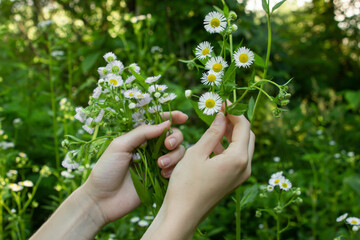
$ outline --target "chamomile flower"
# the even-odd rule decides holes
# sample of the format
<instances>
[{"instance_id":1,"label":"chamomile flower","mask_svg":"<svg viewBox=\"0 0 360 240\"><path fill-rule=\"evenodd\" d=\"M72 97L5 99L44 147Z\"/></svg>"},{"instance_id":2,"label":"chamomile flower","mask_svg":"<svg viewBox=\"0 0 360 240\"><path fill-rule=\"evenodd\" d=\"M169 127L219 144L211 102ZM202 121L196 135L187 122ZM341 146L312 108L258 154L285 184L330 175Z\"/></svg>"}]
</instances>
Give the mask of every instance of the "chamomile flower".
<instances>
[{"instance_id":1,"label":"chamomile flower","mask_svg":"<svg viewBox=\"0 0 360 240\"><path fill-rule=\"evenodd\" d=\"M33 182L29 180L26 180L22 182L17 183L20 185L26 187L33 187L34 186Z\"/></svg>"},{"instance_id":2,"label":"chamomile flower","mask_svg":"<svg viewBox=\"0 0 360 240\"><path fill-rule=\"evenodd\" d=\"M270 185L267 186L267 191L270 192L272 192L274 190L274 186Z\"/></svg>"},{"instance_id":3,"label":"chamomile flower","mask_svg":"<svg viewBox=\"0 0 360 240\"><path fill-rule=\"evenodd\" d=\"M204 26L207 32L212 33L219 33L223 31L226 27L227 26L227 22L225 16L222 14L218 12L214 11L212 11L205 16L204 22Z\"/></svg>"},{"instance_id":4,"label":"chamomile flower","mask_svg":"<svg viewBox=\"0 0 360 240\"><path fill-rule=\"evenodd\" d=\"M98 115L95 117L94 122L100 122L102 119L105 113L105 110L103 109L101 109Z\"/></svg>"},{"instance_id":5,"label":"chamomile flower","mask_svg":"<svg viewBox=\"0 0 360 240\"><path fill-rule=\"evenodd\" d=\"M130 220L131 223L135 223L139 221L140 221L140 217L136 216L134 218L133 216Z\"/></svg>"},{"instance_id":6,"label":"chamomile flower","mask_svg":"<svg viewBox=\"0 0 360 240\"><path fill-rule=\"evenodd\" d=\"M116 55L114 53L110 52L106 53L103 57L105 60L105 61L109 63L115 61L116 59Z\"/></svg>"},{"instance_id":7,"label":"chamomile flower","mask_svg":"<svg viewBox=\"0 0 360 240\"><path fill-rule=\"evenodd\" d=\"M253 52L249 49L245 47L241 47L234 53L234 57L236 66L240 68L242 67L247 68L254 62L255 58L255 56Z\"/></svg>"},{"instance_id":8,"label":"chamomile flower","mask_svg":"<svg viewBox=\"0 0 360 240\"><path fill-rule=\"evenodd\" d=\"M151 85L148 90L150 93L157 92L161 92L165 91L168 87L165 85L160 85L154 84L156 85Z\"/></svg>"},{"instance_id":9,"label":"chamomile flower","mask_svg":"<svg viewBox=\"0 0 360 240\"><path fill-rule=\"evenodd\" d=\"M82 107L78 107L74 110L76 111L76 116L75 114L74 118L83 123L84 121L85 123L86 118L86 114L83 108Z\"/></svg>"},{"instance_id":10,"label":"chamomile flower","mask_svg":"<svg viewBox=\"0 0 360 240\"><path fill-rule=\"evenodd\" d=\"M109 72L106 67L99 67L98 70L97 70L101 78L104 78Z\"/></svg>"},{"instance_id":11,"label":"chamomile flower","mask_svg":"<svg viewBox=\"0 0 360 240\"><path fill-rule=\"evenodd\" d=\"M135 109L136 108L136 104L132 102L128 105L129 109Z\"/></svg>"},{"instance_id":12,"label":"chamomile flower","mask_svg":"<svg viewBox=\"0 0 360 240\"><path fill-rule=\"evenodd\" d=\"M206 85L209 85L214 86L212 85L218 86L222 80L222 74L220 73L215 72L212 70L211 70L206 73L203 73L203 75L201 79L201 82Z\"/></svg>"},{"instance_id":13,"label":"chamomile flower","mask_svg":"<svg viewBox=\"0 0 360 240\"><path fill-rule=\"evenodd\" d=\"M201 43L196 47L195 51L195 55L199 58L197 59L206 59L206 58L211 56L211 52L213 51L213 48L209 42L206 41Z\"/></svg>"},{"instance_id":14,"label":"chamomile flower","mask_svg":"<svg viewBox=\"0 0 360 240\"><path fill-rule=\"evenodd\" d=\"M78 163L72 159L75 154L76 156L77 151L75 150L71 150L73 151L69 151L66 155L63 161L62 160L62 165L64 168L71 169L75 169L79 167L79 163Z\"/></svg>"},{"instance_id":15,"label":"chamomile flower","mask_svg":"<svg viewBox=\"0 0 360 240\"><path fill-rule=\"evenodd\" d=\"M150 94L146 93L141 93L139 90L135 95L135 97L134 98L138 100L146 98L149 98L150 96Z\"/></svg>"},{"instance_id":16,"label":"chamomile flower","mask_svg":"<svg viewBox=\"0 0 360 240\"><path fill-rule=\"evenodd\" d=\"M357 226L353 226L352 229L355 233L356 232L359 230L359 227Z\"/></svg>"},{"instance_id":17,"label":"chamomile flower","mask_svg":"<svg viewBox=\"0 0 360 240\"><path fill-rule=\"evenodd\" d=\"M223 72L224 68L228 67L228 65L226 61L220 56L216 56L218 57L213 57L207 61L206 66L205 64L205 69L212 70L217 73Z\"/></svg>"},{"instance_id":18,"label":"chamomile flower","mask_svg":"<svg viewBox=\"0 0 360 240\"><path fill-rule=\"evenodd\" d=\"M125 99L126 98L131 99L135 98L135 97L139 91L140 90L133 88L135 89L131 89L124 92Z\"/></svg>"},{"instance_id":19,"label":"chamomile flower","mask_svg":"<svg viewBox=\"0 0 360 240\"><path fill-rule=\"evenodd\" d=\"M163 104L166 103L167 103L173 100L177 97L177 95L173 93L170 93L170 94L164 97L159 98L159 102Z\"/></svg>"},{"instance_id":20,"label":"chamomile flower","mask_svg":"<svg viewBox=\"0 0 360 240\"><path fill-rule=\"evenodd\" d=\"M9 170L6 174L7 178L8 177L16 176L18 173L18 171L16 170Z\"/></svg>"},{"instance_id":21,"label":"chamomile flower","mask_svg":"<svg viewBox=\"0 0 360 240\"><path fill-rule=\"evenodd\" d=\"M283 178L280 182L279 185L280 189L287 191L292 187L292 186L291 182L287 179Z\"/></svg>"},{"instance_id":22,"label":"chamomile flower","mask_svg":"<svg viewBox=\"0 0 360 240\"><path fill-rule=\"evenodd\" d=\"M123 85L123 81L122 77L112 73L106 76L106 80L110 85L114 87L118 87Z\"/></svg>"},{"instance_id":23,"label":"chamomile flower","mask_svg":"<svg viewBox=\"0 0 360 240\"><path fill-rule=\"evenodd\" d=\"M122 62L117 60L112 62L111 62L107 64L106 69L110 72L117 74L120 74L124 68L124 66Z\"/></svg>"},{"instance_id":24,"label":"chamomile flower","mask_svg":"<svg viewBox=\"0 0 360 240\"><path fill-rule=\"evenodd\" d=\"M135 105L138 107L142 107L147 105L151 102L152 98L150 97L145 97L147 98L143 98L137 101L139 102Z\"/></svg>"},{"instance_id":25,"label":"chamomile flower","mask_svg":"<svg viewBox=\"0 0 360 240\"><path fill-rule=\"evenodd\" d=\"M282 172L283 171L272 174L271 178L269 180L269 185L275 186L280 184L281 181L285 179L283 175L282 177Z\"/></svg>"},{"instance_id":26,"label":"chamomile flower","mask_svg":"<svg viewBox=\"0 0 360 240\"><path fill-rule=\"evenodd\" d=\"M13 183L12 183L8 185L10 186L9 187L12 191L17 192L22 190L23 188L23 186Z\"/></svg>"},{"instance_id":27,"label":"chamomile flower","mask_svg":"<svg viewBox=\"0 0 360 240\"><path fill-rule=\"evenodd\" d=\"M139 66L135 63L131 63L133 64L129 64L131 65L129 66L132 70L138 74L140 74L140 70L141 70Z\"/></svg>"},{"instance_id":28,"label":"chamomile flower","mask_svg":"<svg viewBox=\"0 0 360 240\"><path fill-rule=\"evenodd\" d=\"M145 220L140 220L138 223L139 226L142 227L147 227L149 224L149 222Z\"/></svg>"},{"instance_id":29,"label":"chamomile flower","mask_svg":"<svg viewBox=\"0 0 360 240\"><path fill-rule=\"evenodd\" d=\"M209 92L205 93L200 97L198 105L200 110L203 110L204 114L208 115L212 115L220 111L222 103L222 101L220 97L217 93L216 93Z\"/></svg>"},{"instance_id":30,"label":"chamomile flower","mask_svg":"<svg viewBox=\"0 0 360 240\"><path fill-rule=\"evenodd\" d=\"M131 83L136 79L135 76L132 75L130 76L125 80L125 84L130 84Z\"/></svg>"},{"instance_id":31,"label":"chamomile flower","mask_svg":"<svg viewBox=\"0 0 360 240\"><path fill-rule=\"evenodd\" d=\"M161 106L152 106L150 107L146 110L150 113L152 113L161 112L162 110Z\"/></svg>"},{"instance_id":32,"label":"chamomile flower","mask_svg":"<svg viewBox=\"0 0 360 240\"><path fill-rule=\"evenodd\" d=\"M344 220L345 220L348 215L348 213L346 213L340 216L336 219L336 222L340 222Z\"/></svg>"},{"instance_id":33,"label":"chamomile flower","mask_svg":"<svg viewBox=\"0 0 360 240\"><path fill-rule=\"evenodd\" d=\"M346 222L351 225L355 226L359 226L360 224L360 219L356 217L350 217L346 219Z\"/></svg>"},{"instance_id":34,"label":"chamomile flower","mask_svg":"<svg viewBox=\"0 0 360 240\"><path fill-rule=\"evenodd\" d=\"M160 79L161 75L156 75L158 76L148 77L145 81L145 82L150 84L151 83L155 82Z\"/></svg>"},{"instance_id":35,"label":"chamomile flower","mask_svg":"<svg viewBox=\"0 0 360 240\"><path fill-rule=\"evenodd\" d=\"M100 96L102 92L102 88L99 86L95 88L92 95L93 98L98 99Z\"/></svg>"}]
</instances>

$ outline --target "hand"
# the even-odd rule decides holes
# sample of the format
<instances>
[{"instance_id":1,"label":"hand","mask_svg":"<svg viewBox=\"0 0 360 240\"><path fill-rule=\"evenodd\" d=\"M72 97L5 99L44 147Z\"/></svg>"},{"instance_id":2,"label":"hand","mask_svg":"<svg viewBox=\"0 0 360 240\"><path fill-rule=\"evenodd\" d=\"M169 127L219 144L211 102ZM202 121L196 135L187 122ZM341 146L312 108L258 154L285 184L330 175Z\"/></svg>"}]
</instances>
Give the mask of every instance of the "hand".
<instances>
[{"instance_id":1,"label":"hand","mask_svg":"<svg viewBox=\"0 0 360 240\"><path fill-rule=\"evenodd\" d=\"M163 205L153 223L142 239L190 239L196 227L204 216L225 196L231 192L248 179L251 173L251 160L253 155L255 139L255 135L250 131L250 124L244 116L238 116L228 115L226 118L223 113L219 113L211 126L194 146L187 150L185 155L173 171ZM227 137L230 144L228 148L224 149L219 143L224 135ZM214 157L209 157L212 152L219 154Z\"/></svg>"},{"instance_id":2,"label":"hand","mask_svg":"<svg viewBox=\"0 0 360 240\"><path fill-rule=\"evenodd\" d=\"M137 194L132 181L129 170L133 150L142 144L148 139L159 137L166 128L170 129L170 122L166 121L158 125L144 125L137 128L126 134L114 139L96 164L88 179L82 188L85 193L94 203L102 214L104 224L115 220L125 215L141 204L140 200ZM183 140L183 136L179 129L171 128L174 132L165 139L165 145L167 149L172 151L158 159L158 166L163 169L161 172L164 177L169 177L174 167L184 155L185 149L181 144ZM174 124L182 124L189 118L183 113L175 110L172 114L172 119ZM163 119L168 120L170 117L170 113L164 113Z\"/></svg>"}]
</instances>

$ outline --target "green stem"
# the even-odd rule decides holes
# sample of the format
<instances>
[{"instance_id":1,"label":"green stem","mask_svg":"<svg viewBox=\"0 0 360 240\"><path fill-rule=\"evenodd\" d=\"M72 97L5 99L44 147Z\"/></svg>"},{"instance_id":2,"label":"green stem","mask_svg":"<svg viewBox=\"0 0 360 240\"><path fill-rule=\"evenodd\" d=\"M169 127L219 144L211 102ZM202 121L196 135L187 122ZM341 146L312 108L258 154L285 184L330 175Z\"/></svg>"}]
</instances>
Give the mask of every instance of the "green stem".
<instances>
[{"instance_id":1,"label":"green stem","mask_svg":"<svg viewBox=\"0 0 360 240\"><path fill-rule=\"evenodd\" d=\"M280 233L281 235L280 228L280 217L278 214L276 219L277 221L277 240L280 240Z\"/></svg>"},{"instance_id":2,"label":"green stem","mask_svg":"<svg viewBox=\"0 0 360 240\"><path fill-rule=\"evenodd\" d=\"M71 103L72 101L72 54L70 44L68 46L68 52L67 56L68 55L67 59L68 69L68 98Z\"/></svg>"},{"instance_id":3,"label":"green stem","mask_svg":"<svg viewBox=\"0 0 360 240\"><path fill-rule=\"evenodd\" d=\"M241 240L241 212L240 203L241 199L240 198L241 196L240 187L237 189L236 190L236 222L236 240Z\"/></svg>"},{"instance_id":4,"label":"green stem","mask_svg":"<svg viewBox=\"0 0 360 240\"><path fill-rule=\"evenodd\" d=\"M95 140L98 134L99 129L99 125L96 125L93 135L91 140L93 140L91 141Z\"/></svg>"},{"instance_id":5,"label":"green stem","mask_svg":"<svg viewBox=\"0 0 360 240\"><path fill-rule=\"evenodd\" d=\"M254 86L255 88L262 92L272 101L273 101L271 97L272 96L270 96L266 93L267 92L263 90L263 89L256 86Z\"/></svg>"},{"instance_id":6,"label":"green stem","mask_svg":"<svg viewBox=\"0 0 360 240\"><path fill-rule=\"evenodd\" d=\"M263 78L264 80L267 76L267 74L269 62L271 50L271 18L269 13L267 18L268 26L268 40L267 53L265 65L264 69ZM256 99L252 116L251 117L251 125L252 125L255 118L255 115L257 108L262 92L260 90L259 92ZM263 82L260 86L260 89L263 89L264 85L264 83Z\"/></svg>"}]
</instances>

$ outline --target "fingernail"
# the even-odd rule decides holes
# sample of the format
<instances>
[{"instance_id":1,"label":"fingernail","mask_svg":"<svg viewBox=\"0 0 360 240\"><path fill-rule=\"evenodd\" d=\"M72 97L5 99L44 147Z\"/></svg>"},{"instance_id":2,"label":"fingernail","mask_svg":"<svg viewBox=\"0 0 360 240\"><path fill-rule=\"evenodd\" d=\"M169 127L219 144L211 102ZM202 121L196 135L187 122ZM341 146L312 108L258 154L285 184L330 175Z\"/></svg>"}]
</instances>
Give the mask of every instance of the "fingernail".
<instances>
[{"instance_id":1,"label":"fingernail","mask_svg":"<svg viewBox=\"0 0 360 240\"><path fill-rule=\"evenodd\" d=\"M171 148L172 148L176 145L176 141L177 142L175 138L170 138L168 141Z\"/></svg>"},{"instance_id":2,"label":"fingernail","mask_svg":"<svg viewBox=\"0 0 360 240\"><path fill-rule=\"evenodd\" d=\"M213 122L214 125L221 125L223 124L225 120L224 115L222 112L219 112Z\"/></svg>"},{"instance_id":3,"label":"fingernail","mask_svg":"<svg viewBox=\"0 0 360 240\"><path fill-rule=\"evenodd\" d=\"M170 158L166 157L164 157L160 159L161 166L164 168L167 168L165 167L169 166L170 162Z\"/></svg>"}]
</instances>

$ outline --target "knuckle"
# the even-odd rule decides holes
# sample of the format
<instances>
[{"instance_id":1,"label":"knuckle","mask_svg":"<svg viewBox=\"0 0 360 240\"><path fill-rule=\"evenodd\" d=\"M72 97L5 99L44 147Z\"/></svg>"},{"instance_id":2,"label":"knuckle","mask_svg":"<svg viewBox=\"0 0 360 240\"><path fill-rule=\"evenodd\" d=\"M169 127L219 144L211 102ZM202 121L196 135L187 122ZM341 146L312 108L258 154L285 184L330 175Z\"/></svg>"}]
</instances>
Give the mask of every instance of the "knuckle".
<instances>
[{"instance_id":1,"label":"knuckle","mask_svg":"<svg viewBox=\"0 0 360 240\"><path fill-rule=\"evenodd\" d=\"M212 136L215 136L220 134L220 130L219 129L214 127L210 127L207 131L208 134Z\"/></svg>"}]
</instances>

